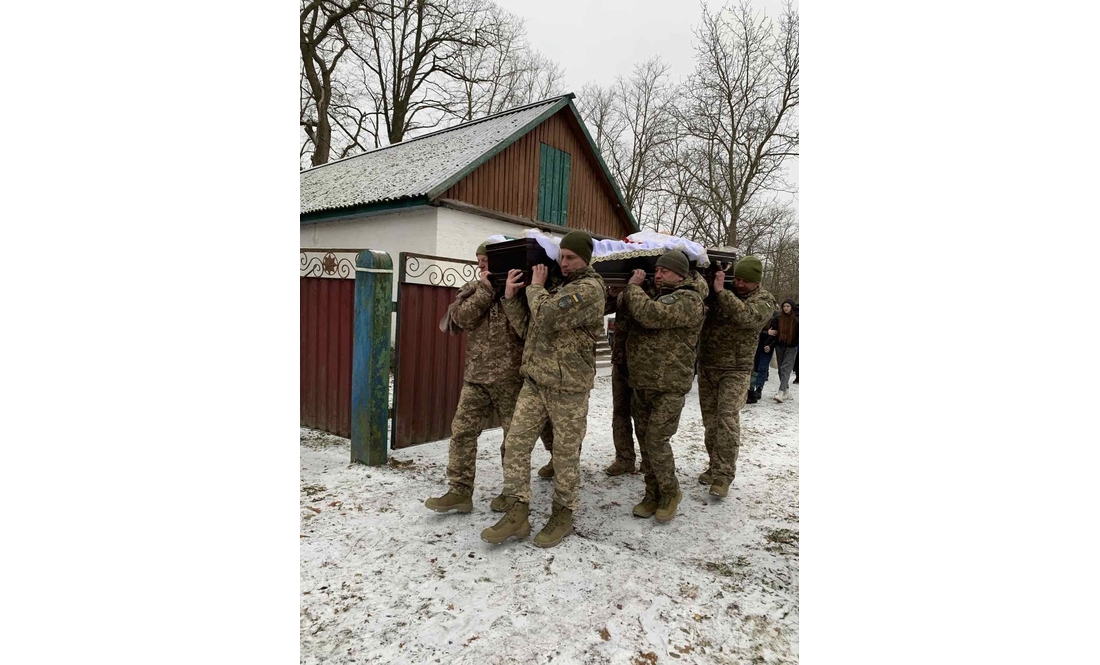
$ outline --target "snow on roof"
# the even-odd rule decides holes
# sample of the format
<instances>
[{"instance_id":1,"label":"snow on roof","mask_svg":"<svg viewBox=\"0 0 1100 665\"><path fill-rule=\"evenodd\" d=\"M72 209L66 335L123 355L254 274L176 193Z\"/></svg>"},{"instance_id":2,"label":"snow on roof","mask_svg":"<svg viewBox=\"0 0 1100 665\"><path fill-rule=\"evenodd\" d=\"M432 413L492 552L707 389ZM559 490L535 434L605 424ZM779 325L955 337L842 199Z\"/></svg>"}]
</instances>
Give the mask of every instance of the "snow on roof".
<instances>
[{"instance_id":1,"label":"snow on roof","mask_svg":"<svg viewBox=\"0 0 1100 665\"><path fill-rule=\"evenodd\" d=\"M478 160L567 96L546 100L413 138L348 158L305 170L300 175L300 214L422 196L456 175L464 168Z\"/></svg>"}]
</instances>

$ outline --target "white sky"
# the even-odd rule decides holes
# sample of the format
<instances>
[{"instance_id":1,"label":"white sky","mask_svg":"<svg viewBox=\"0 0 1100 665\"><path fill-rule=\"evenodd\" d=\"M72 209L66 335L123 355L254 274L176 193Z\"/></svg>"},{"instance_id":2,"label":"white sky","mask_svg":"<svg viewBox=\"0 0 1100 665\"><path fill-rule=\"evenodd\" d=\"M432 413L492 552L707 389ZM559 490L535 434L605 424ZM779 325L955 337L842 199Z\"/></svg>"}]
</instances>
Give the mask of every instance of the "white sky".
<instances>
[{"instance_id":1,"label":"white sky","mask_svg":"<svg viewBox=\"0 0 1100 665\"><path fill-rule=\"evenodd\" d=\"M671 66L671 75L674 81L685 80L694 67L693 31L700 23L700 4L689 0L496 0L497 4L525 19L531 45L565 67L566 89L578 94L583 84L590 81L604 85L611 84L617 75L629 76L634 65L658 54ZM777 21L783 9L782 0L753 0L754 6ZM789 162L790 180L798 185L798 159ZM724 3L710 0L707 7L720 8Z\"/></svg>"},{"instance_id":2,"label":"white sky","mask_svg":"<svg viewBox=\"0 0 1100 665\"><path fill-rule=\"evenodd\" d=\"M607 85L618 75L629 75L634 64L659 54L671 65L673 79L685 78L693 68L692 30L700 24L700 5L690 0L496 0L497 4L526 19L526 25L532 46L565 66L567 84L576 93L585 82L592 81ZM783 3L779 0L754 0L754 5L775 20L781 14ZM711 0L706 4L714 9L724 3Z\"/></svg>"}]
</instances>

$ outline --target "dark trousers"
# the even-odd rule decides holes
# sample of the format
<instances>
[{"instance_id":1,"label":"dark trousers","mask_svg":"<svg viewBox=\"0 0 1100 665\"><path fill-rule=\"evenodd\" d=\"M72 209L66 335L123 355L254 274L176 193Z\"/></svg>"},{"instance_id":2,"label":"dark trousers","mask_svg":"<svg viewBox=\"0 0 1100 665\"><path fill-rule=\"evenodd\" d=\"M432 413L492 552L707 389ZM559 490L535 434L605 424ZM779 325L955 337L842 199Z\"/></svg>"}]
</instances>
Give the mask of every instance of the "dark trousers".
<instances>
[{"instance_id":1,"label":"dark trousers","mask_svg":"<svg viewBox=\"0 0 1100 665\"><path fill-rule=\"evenodd\" d=\"M613 440L616 453L616 459L635 464L636 460L633 429L631 419L631 407L633 391L628 382L628 370L625 364L614 364L612 368L613 418Z\"/></svg>"},{"instance_id":2,"label":"dark trousers","mask_svg":"<svg viewBox=\"0 0 1100 665\"><path fill-rule=\"evenodd\" d=\"M775 350L773 347L769 352L765 353L762 349L758 349L754 358L754 365L750 382L750 388L762 388L766 383L769 373L769 367Z\"/></svg>"}]
</instances>

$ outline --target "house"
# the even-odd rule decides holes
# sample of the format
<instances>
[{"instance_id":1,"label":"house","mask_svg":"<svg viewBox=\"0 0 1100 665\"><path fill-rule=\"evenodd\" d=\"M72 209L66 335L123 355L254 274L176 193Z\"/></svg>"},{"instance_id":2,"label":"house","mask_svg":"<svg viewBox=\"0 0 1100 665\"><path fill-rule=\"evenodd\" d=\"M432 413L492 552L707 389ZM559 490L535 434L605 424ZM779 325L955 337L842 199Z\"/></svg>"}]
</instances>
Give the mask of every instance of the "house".
<instances>
[{"instance_id":1,"label":"house","mask_svg":"<svg viewBox=\"0 0 1100 665\"><path fill-rule=\"evenodd\" d=\"M532 226L561 236L573 229L585 229L598 238L621 238L639 230L573 103L570 93L420 136L300 172L301 424L349 437L355 350L355 252L366 248L388 252L393 262L393 318L390 337L396 348L391 440L394 448L448 437L462 382L465 337L440 334L436 325L454 296L453 288L477 277L471 262L478 245L492 235L519 237Z\"/></svg>"},{"instance_id":2,"label":"house","mask_svg":"<svg viewBox=\"0 0 1100 665\"><path fill-rule=\"evenodd\" d=\"M639 229L580 116L571 93L447 128L300 172L301 247L303 254L312 249L383 250L390 254L396 268L400 251L473 261L475 248L490 235L520 237L525 229L535 227L561 235L573 229L584 229L598 238L621 238Z\"/></svg>"}]
</instances>

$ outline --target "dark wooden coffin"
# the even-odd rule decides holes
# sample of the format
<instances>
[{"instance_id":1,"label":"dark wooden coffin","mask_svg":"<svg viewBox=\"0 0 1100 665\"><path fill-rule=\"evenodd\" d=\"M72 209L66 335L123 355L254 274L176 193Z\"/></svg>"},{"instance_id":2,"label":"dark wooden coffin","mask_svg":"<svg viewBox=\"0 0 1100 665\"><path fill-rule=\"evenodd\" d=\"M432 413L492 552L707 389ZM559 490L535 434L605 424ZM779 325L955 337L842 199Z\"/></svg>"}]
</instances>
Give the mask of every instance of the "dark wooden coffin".
<instances>
[{"instance_id":1,"label":"dark wooden coffin","mask_svg":"<svg viewBox=\"0 0 1100 665\"><path fill-rule=\"evenodd\" d=\"M530 284L533 266L543 264L549 267L549 281L561 280L561 273L559 264L549 258L539 243L534 238L522 238L488 245L486 250L489 264L490 281L499 292L503 292L509 270L515 269L524 270L524 284Z\"/></svg>"},{"instance_id":2,"label":"dark wooden coffin","mask_svg":"<svg viewBox=\"0 0 1100 665\"><path fill-rule=\"evenodd\" d=\"M733 289L733 269L739 257L736 253L709 249L708 248L707 253L711 263L703 271L713 294L713 289L714 275L722 267L729 267L725 272L724 285L726 289Z\"/></svg>"},{"instance_id":3,"label":"dark wooden coffin","mask_svg":"<svg viewBox=\"0 0 1100 665\"><path fill-rule=\"evenodd\" d=\"M641 269L645 271L647 280L653 281L657 261L661 255L634 257L623 259L612 259L592 262L594 269L600 274L606 287L625 287L634 270ZM689 261L690 270L697 270L696 261Z\"/></svg>"}]
</instances>

